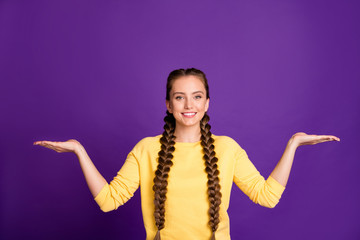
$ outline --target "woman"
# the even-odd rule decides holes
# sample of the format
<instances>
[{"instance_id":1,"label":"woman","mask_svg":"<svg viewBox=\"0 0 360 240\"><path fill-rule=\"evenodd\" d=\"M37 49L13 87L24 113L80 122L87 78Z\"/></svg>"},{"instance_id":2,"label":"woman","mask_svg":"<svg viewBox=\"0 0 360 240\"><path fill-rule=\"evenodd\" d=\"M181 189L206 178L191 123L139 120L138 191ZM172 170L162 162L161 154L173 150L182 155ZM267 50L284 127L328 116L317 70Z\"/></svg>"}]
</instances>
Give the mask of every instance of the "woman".
<instances>
[{"instance_id":1,"label":"woman","mask_svg":"<svg viewBox=\"0 0 360 240\"><path fill-rule=\"evenodd\" d=\"M261 176L249 159L245 151L231 137L214 135L210 132L209 117L207 113L209 106L209 90L206 76L202 71L192 68L175 70L170 73L167 82L166 102L167 112L163 134L153 137L144 138L133 148L116 177L108 184L92 163L83 146L77 141L73 139L63 142L38 141L34 143L54 150L58 152L74 152L78 157L87 183L92 194L102 210L106 212L116 209L130 199L139 186L141 186L141 203L147 239L205 239L230 239L228 210L232 182L236 183L239 188L254 202L263 206L272 208L278 203L287 183L295 152L298 146L313 144L329 141L340 141L339 137L328 135L308 135L301 132L294 134L288 142L285 150L280 160L267 180Z\"/></svg>"}]
</instances>

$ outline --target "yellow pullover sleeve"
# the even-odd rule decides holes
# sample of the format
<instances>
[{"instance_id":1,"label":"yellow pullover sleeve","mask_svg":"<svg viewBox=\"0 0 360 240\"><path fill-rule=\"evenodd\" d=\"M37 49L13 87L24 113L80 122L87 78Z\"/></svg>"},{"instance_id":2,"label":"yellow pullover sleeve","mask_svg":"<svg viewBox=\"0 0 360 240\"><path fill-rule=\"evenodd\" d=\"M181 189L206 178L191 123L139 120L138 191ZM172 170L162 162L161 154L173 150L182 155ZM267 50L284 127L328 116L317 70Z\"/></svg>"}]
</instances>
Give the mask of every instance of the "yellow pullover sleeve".
<instances>
[{"instance_id":1,"label":"yellow pullover sleeve","mask_svg":"<svg viewBox=\"0 0 360 240\"><path fill-rule=\"evenodd\" d=\"M285 187L283 186L273 178L270 175L266 181L249 159L247 153L241 147L237 149L235 166L234 177L234 181L239 188L255 203L265 207L272 208L276 206L280 199Z\"/></svg>"},{"instance_id":2,"label":"yellow pullover sleeve","mask_svg":"<svg viewBox=\"0 0 360 240\"><path fill-rule=\"evenodd\" d=\"M139 173L139 163L134 153L134 148L128 155L126 160L124 164L110 183L111 184L105 184L101 191L99 193L94 199L100 207L101 210L105 212L116 210L120 206L124 204L132 197L134 193L139 187L140 176Z\"/></svg>"}]
</instances>

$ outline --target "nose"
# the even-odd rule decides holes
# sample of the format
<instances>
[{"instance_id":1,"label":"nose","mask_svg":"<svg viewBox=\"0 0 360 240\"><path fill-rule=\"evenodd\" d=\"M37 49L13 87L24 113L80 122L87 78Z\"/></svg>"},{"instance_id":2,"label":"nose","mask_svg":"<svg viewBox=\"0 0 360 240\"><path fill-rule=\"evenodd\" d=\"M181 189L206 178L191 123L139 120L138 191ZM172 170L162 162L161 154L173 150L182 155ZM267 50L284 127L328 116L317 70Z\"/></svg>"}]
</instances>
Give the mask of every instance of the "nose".
<instances>
[{"instance_id":1,"label":"nose","mask_svg":"<svg viewBox=\"0 0 360 240\"><path fill-rule=\"evenodd\" d=\"M191 100L189 99L188 98L185 102L185 108L187 109L191 109L193 105Z\"/></svg>"}]
</instances>

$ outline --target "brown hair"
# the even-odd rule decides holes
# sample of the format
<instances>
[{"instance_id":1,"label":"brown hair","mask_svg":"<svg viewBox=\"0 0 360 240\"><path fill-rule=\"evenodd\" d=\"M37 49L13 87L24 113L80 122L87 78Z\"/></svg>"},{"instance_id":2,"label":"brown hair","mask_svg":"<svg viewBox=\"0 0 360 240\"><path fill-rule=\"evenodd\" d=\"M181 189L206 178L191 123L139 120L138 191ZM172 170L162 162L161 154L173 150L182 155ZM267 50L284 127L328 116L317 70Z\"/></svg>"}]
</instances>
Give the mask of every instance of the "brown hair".
<instances>
[{"instance_id":1,"label":"brown hair","mask_svg":"<svg viewBox=\"0 0 360 240\"><path fill-rule=\"evenodd\" d=\"M158 154L158 165L155 174L153 189L155 193L154 203L155 205L155 210L154 214L156 225L158 229L154 240L160 240L160 230L164 228L165 224L165 203L168 183L167 180L170 169L173 164L172 160L173 156L172 154L175 150L175 117L168 111L166 111L164 131L160 139L161 149ZM215 233L218 227L220 221L219 216L219 212L221 201L221 196L219 180L219 172L217 164L218 159L215 155L214 144L214 140L210 131L211 127L208 123L209 117L206 112L200 123L201 135L201 144L203 149L205 164L205 170L207 174L208 182L207 182L210 207L208 212L210 217L209 224L212 231L212 235L211 240L215 240ZM203 83L206 90L206 97L209 98L209 90L207 80L205 74L201 71L194 68L188 69L180 69L172 71L169 75L167 80L166 95L166 100L170 100L169 94L171 90L173 82L180 77L192 75L198 77Z\"/></svg>"}]
</instances>

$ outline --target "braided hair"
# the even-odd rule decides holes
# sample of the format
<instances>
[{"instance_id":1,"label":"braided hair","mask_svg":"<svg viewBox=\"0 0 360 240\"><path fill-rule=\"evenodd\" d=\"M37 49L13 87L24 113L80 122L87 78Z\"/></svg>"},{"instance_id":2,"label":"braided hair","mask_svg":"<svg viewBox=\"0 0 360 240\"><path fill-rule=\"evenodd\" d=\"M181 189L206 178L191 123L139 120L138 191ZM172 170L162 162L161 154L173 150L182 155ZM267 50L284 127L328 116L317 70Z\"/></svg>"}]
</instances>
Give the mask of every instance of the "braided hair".
<instances>
[{"instance_id":1,"label":"braided hair","mask_svg":"<svg viewBox=\"0 0 360 240\"><path fill-rule=\"evenodd\" d=\"M169 172L172 165L173 153L175 150L175 128L176 124L174 116L168 110L164 119L165 124L163 133L160 139L161 149L158 154L158 165L155 173L153 189L154 193L154 198L155 212L154 210L155 223L158 229L154 240L160 240L160 230L165 227L165 204L167 189ZM215 233L218 227L220 221L219 216L219 212L221 201L221 196L219 180L219 172L217 164L218 159L215 155L214 144L214 140L210 131L211 127L209 124L209 117L206 112L200 122L201 140L201 144L203 148L203 158L205 162L205 171L207 174L208 181L207 181L209 205L209 221L208 223L212 231L212 235L211 240L215 240ZM206 97L209 98L209 90L207 80L205 74L201 71L194 68L188 69L180 69L172 71L169 75L167 81L166 100L170 100L170 92L174 81L179 77L192 75L198 77L203 83L206 90Z\"/></svg>"}]
</instances>

